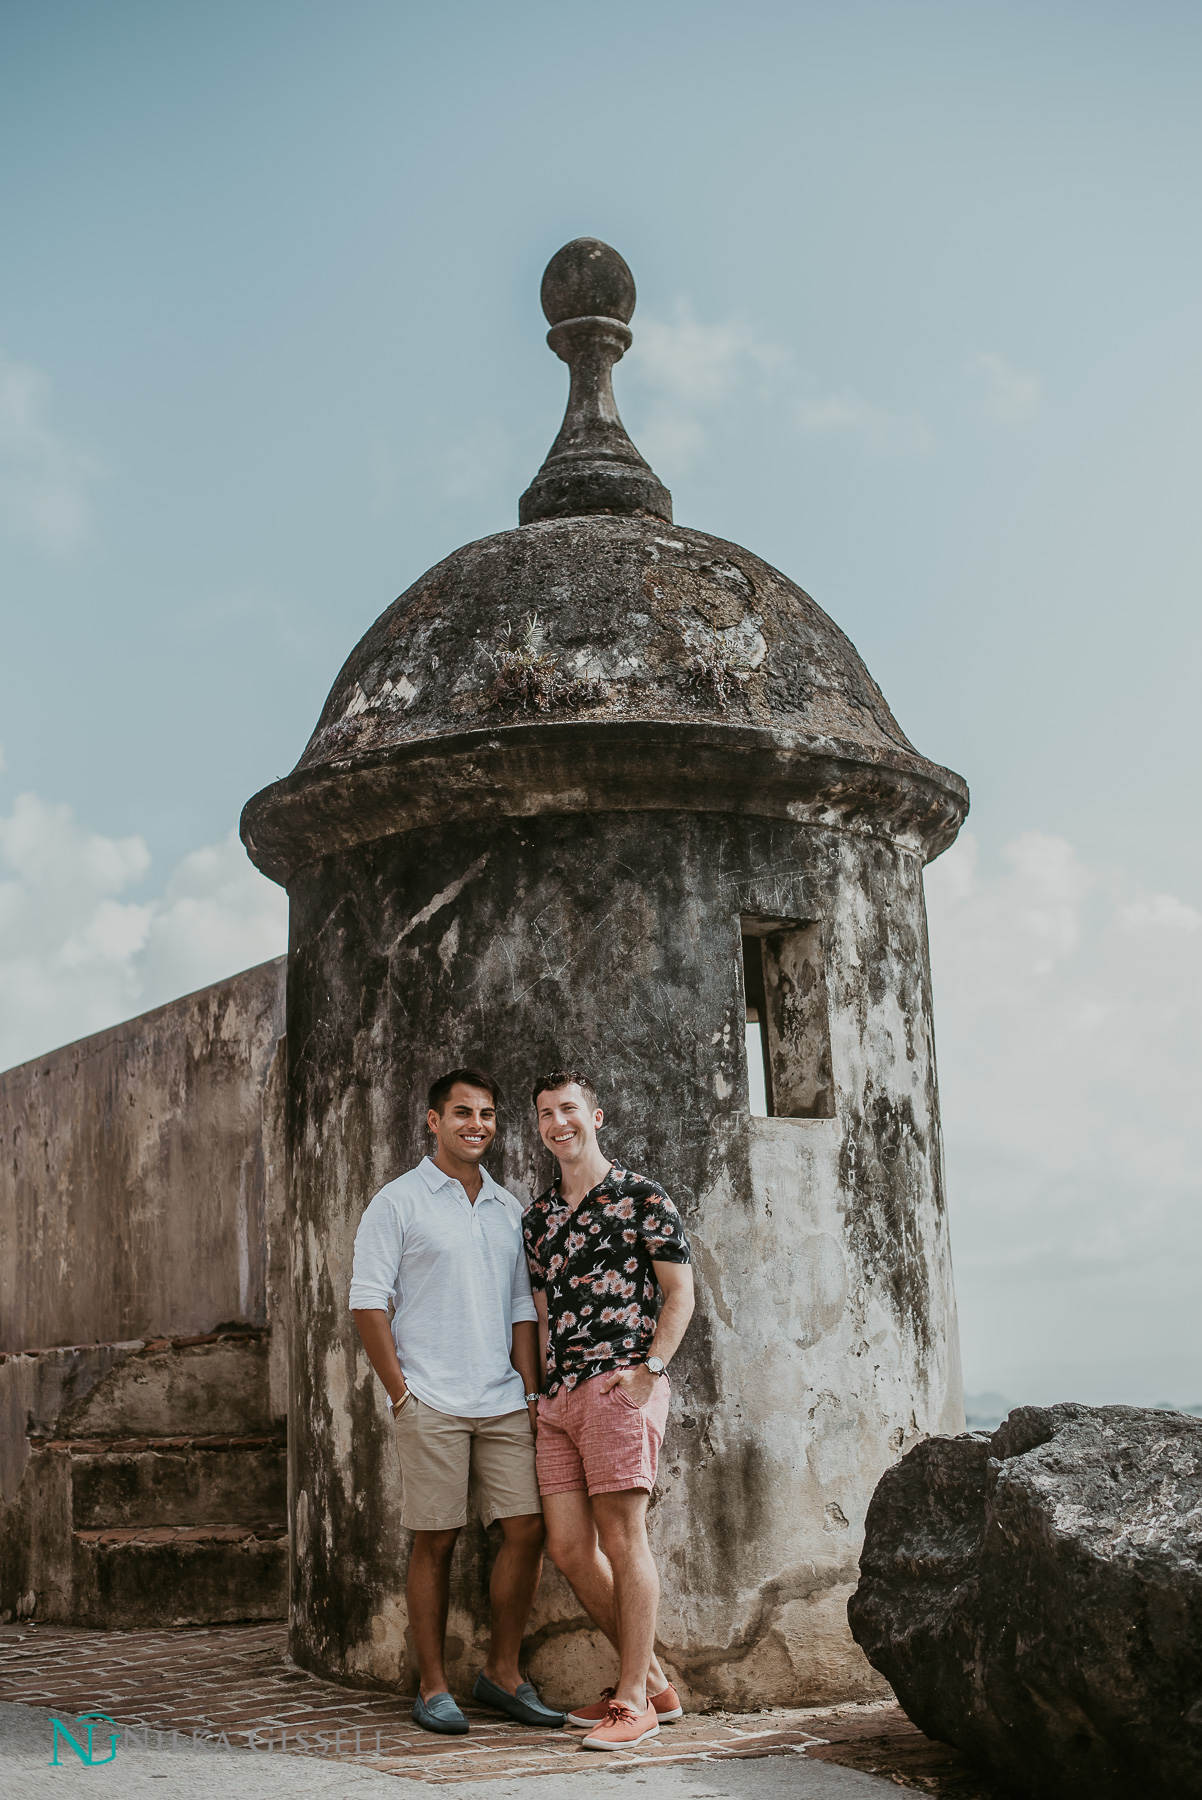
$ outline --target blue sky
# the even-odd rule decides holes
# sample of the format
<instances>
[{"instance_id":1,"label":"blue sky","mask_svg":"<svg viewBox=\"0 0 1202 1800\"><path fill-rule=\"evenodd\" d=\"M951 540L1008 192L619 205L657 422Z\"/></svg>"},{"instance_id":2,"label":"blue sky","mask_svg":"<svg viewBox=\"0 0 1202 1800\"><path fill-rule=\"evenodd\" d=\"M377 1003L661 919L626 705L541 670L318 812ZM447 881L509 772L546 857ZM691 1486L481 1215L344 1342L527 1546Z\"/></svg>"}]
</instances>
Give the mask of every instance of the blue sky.
<instances>
[{"instance_id":1,"label":"blue sky","mask_svg":"<svg viewBox=\"0 0 1202 1800\"><path fill-rule=\"evenodd\" d=\"M508 526L562 414L564 372L545 347L536 289L547 256L579 233L616 243L639 282L635 347L615 378L625 422L675 496L677 519L744 542L799 580L852 636L917 746L967 776L975 798L968 842L931 873L932 929L955 1238L970 1387L1093 1379L1118 1398L1202 1399L1202 1356L1184 1271L1198 1273L1196 1087L1202 868L1196 799L1202 251L1197 231L1202 15L1190 5L557 4L113 4L0 10L0 566L4 656L0 661L0 1061L19 1059L273 951L282 915L227 839L244 798L295 762L343 656L387 602L457 543Z\"/></svg>"}]
</instances>

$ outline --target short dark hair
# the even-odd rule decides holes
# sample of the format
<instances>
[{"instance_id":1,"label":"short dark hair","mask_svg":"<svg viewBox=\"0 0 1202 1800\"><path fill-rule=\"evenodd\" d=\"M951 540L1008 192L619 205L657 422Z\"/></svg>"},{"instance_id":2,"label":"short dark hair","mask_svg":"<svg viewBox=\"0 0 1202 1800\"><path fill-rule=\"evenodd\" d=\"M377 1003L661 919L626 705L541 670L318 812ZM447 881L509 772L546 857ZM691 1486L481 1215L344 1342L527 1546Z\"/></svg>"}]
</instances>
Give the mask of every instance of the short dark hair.
<instances>
[{"instance_id":1,"label":"short dark hair","mask_svg":"<svg viewBox=\"0 0 1202 1800\"><path fill-rule=\"evenodd\" d=\"M437 1111L441 1114L454 1086L459 1083L487 1091L495 1108L498 1104L500 1092L499 1085L492 1076L476 1068L457 1068L439 1076L429 1087L427 1098L428 1109Z\"/></svg>"},{"instance_id":2,"label":"short dark hair","mask_svg":"<svg viewBox=\"0 0 1202 1800\"><path fill-rule=\"evenodd\" d=\"M574 1069L555 1069L541 1076L535 1082L532 1093L532 1104L537 1108L538 1097L545 1091L554 1091L572 1084L578 1085L589 1100L593 1109L597 1108L599 1104L597 1089L591 1077L582 1071Z\"/></svg>"}]
</instances>

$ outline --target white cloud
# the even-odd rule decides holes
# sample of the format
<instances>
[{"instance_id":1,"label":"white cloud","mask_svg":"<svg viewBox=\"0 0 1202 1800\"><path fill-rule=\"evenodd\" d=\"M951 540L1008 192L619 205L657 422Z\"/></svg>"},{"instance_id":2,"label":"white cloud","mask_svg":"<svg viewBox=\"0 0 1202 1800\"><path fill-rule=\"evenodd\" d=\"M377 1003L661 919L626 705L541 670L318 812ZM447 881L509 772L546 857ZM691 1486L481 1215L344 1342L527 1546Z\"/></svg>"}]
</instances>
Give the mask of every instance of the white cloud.
<instances>
[{"instance_id":1,"label":"white cloud","mask_svg":"<svg viewBox=\"0 0 1202 1800\"><path fill-rule=\"evenodd\" d=\"M1042 402L1042 387L1039 378L1016 369L994 352L979 352L969 360L969 371L978 386L983 407L988 417L1003 424L1019 424L1029 422L1038 412Z\"/></svg>"},{"instance_id":2,"label":"white cloud","mask_svg":"<svg viewBox=\"0 0 1202 1800\"><path fill-rule=\"evenodd\" d=\"M74 970L87 963L125 963L143 949L148 937L153 916L153 907L103 900L79 931L66 940L58 954L64 967Z\"/></svg>"},{"instance_id":3,"label":"white cloud","mask_svg":"<svg viewBox=\"0 0 1202 1800\"><path fill-rule=\"evenodd\" d=\"M704 415L736 402L744 391L760 393L766 376L787 384L792 378L790 359L785 351L760 339L753 330L739 322L708 324L698 320L687 302L678 302L671 317L640 316L633 346L623 366L644 398L636 439L653 466L683 468L697 459L710 441Z\"/></svg>"},{"instance_id":4,"label":"white cloud","mask_svg":"<svg viewBox=\"0 0 1202 1800\"><path fill-rule=\"evenodd\" d=\"M695 460L710 443L710 419L751 399L780 409L802 434L838 433L878 454L908 454L928 448L933 440L927 426L918 415L893 413L850 392L816 395L788 350L761 337L753 328L739 321L708 323L698 320L688 303L680 300L669 318L640 316L627 364L642 409L635 437L653 465L680 468Z\"/></svg>"},{"instance_id":5,"label":"white cloud","mask_svg":"<svg viewBox=\"0 0 1202 1800\"><path fill-rule=\"evenodd\" d=\"M707 324L697 319L687 301L678 301L671 319L640 318L629 362L647 382L671 400L688 406L711 405L727 400L736 386L748 379L772 375L791 377L792 360L787 351L760 338L750 327L738 322Z\"/></svg>"},{"instance_id":6,"label":"white cloud","mask_svg":"<svg viewBox=\"0 0 1202 1800\"><path fill-rule=\"evenodd\" d=\"M874 405L849 392L819 398L804 398L798 406L796 415L799 428L806 433L842 432L856 434L875 452L886 454L911 454L929 449L934 443L933 435L923 419L917 414L895 414Z\"/></svg>"},{"instance_id":7,"label":"white cloud","mask_svg":"<svg viewBox=\"0 0 1202 1800\"><path fill-rule=\"evenodd\" d=\"M1202 1110L1196 1101L1202 1074L1202 917L1176 896L1144 893L1129 871L1090 865L1063 839L1030 832L1007 846L1000 869L984 874L971 834L927 870L936 1023L955 1260L968 1388L999 1390L1014 1399L1202 1400L1202 1349L1196 1295L1202 1251Z\"/></svg>"},{"instance_id":8,"label":"white cloud","mask_svg":"<svg viewBox=\"0 0 1202 1800\"><path fill-rule=\"evenodd\" d=\"M141 974L147 988L164 998L196 988L286 951L288 906L286 893L259 873L250 862L235 829L220 844L195 851L184 858L166 884L162 900L156 906L142 957Z\"/></svg>"},{"instance_id":9,"label":"white cloud","mask_svg":"<svg viewBox=\"0 0 1202 1800\"><path fill-rule=\"evenodd\" d=\"M1169 894L1158 894L1119 907L1119 918L1125 930L1136 935L1148 933L1191 934L1202 928L1202 913Z\"/></svg>"},{"instance_id":10,"label":"white cloud","mask_svg":"<svg viewBox=\"0 0 1202 1800\"><path fill-rule=\"evenodd\" d=\"M286 946L287 897L252 868L234 832L222 843L185 856L158 896L136 901L122 897L148 874L151 855L140 836L115 839L83 830L67 805L53 805L30 793L18 796L10 814L0 817L0 1068L19 1062L281 953Z\"/></svg>"},{"instance_id":11,"label":"white cloud","mask_svg":"<svg viewBox=\"0 0 1202 1800\"><path fill-rule=\"evenodd\" d=\"M0 354L0 518L10 530L55 553L70 553L85 539L92 521L91 486L101 471L97 462L50 429L45 417L50 384L40 371Z\"/></svg>"}]
</instances>

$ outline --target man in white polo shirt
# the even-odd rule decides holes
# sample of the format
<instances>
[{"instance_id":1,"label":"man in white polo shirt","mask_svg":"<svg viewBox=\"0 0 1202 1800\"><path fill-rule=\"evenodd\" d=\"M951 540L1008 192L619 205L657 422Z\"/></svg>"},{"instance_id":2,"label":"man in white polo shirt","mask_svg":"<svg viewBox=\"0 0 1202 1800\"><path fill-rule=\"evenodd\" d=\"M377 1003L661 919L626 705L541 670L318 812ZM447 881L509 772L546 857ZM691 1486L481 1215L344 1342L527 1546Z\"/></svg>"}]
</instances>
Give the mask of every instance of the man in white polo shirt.
<instances>
[{"instance_id":1,"label":"man in white polo shirt","mask_svg":"<svg viewBox=\"0 0 1202 1800\"><path fill-rule=\"evenodd\" d=\"M489 1653L472 1693L478 1702L528 1725L563 1727L566 1715L545 1707L517 1667L520 1645L541 1571L544 1532L534 1455L539 1362L536 1315L524 1253L521 1204L480 1166L496 1133L497 1083L477 1069L454 1069L432 1083L426 1120L435 1140L431 1156L377 1192L364 1213L356 1236L350 1304L365 1350L390 1399L402 1473L402 1524L414 1532L407 1582L408 1617L421 1677L412 1717L423 1729L455 1735L469 1731L468 1723L448 1691L444 1662L451 1554L465 1521L470 1484L486 1526L499 1519L504 1537L489 1584L493 1627Z\"/></svg>"}]
</instances>

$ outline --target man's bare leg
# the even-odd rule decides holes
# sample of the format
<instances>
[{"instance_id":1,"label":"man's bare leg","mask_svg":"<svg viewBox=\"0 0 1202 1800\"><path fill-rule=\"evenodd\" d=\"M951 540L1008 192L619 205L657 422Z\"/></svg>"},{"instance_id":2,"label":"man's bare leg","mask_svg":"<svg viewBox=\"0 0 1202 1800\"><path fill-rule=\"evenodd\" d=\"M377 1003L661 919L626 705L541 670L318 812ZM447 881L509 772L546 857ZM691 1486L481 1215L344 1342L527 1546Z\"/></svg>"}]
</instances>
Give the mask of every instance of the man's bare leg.
<instances>
[{"instance_id":1,"label":"man's bare leg","mask_svg":"<svg viewBox=\"0 0 1202 1800\"><path fill-rule=\"evenodd\" d=\"M442 1531L419 1531L415 1533L409 1564L406 1587L408 1617L419 1667L421 1698L427 1700L436 1693L449 1691L444 1662L445 1640L449 1602L449 1581L451 1557L458 1535L458 1527Z\"/></svg>"},{"instance_id":2,"label":"man's bare leg","mask_svg":"<svg viewBox=\"0 0 1202 1800\"><path fill-rule=\"evenodd\" d=\"M646 1536L646 1513L649 1497L645 1491L634 1489L615 1493L593 1495L591 1502L601 1547L612 1568L618 1629L620 1668L615 1700L641 1714L646 1709L649 1668L653 1653L660 1588L658 1574Z\"/></svg>"},{"instance_id":3,"label":"man's bare leg","mask_svg":"<svg viewBox=\"0 0 1202 1800\"><path fill-rule=\"evenodd\" d=\"M594 1506L600 1501L642 1499L644 1516L647 1496L631 1493L597 1497L592 1503L582 1490L543 1497L548 1554L567 1579L591 1620L620 1654L618 1607L613 1569L599 1542ZM645 1677L645 1684L652 1694L661 1693L669 1681L652 1649Z\"/></svg>"},{"instance_id":4,"label":"man's bare leg","mask_svg":"<svg viewBox=\"0 0 1202 1800\"><path fill-rule=\"evenodd\" d=\"M492 1630L489 1654L482 1671L486 1678L512 1695L522 1679L518 1661L521 1642L541 1572L545 1533L542 1516L534 1513L500 1519L504 1540L495 1562L490 1584Z\"/></svg>"}]
</instances>

